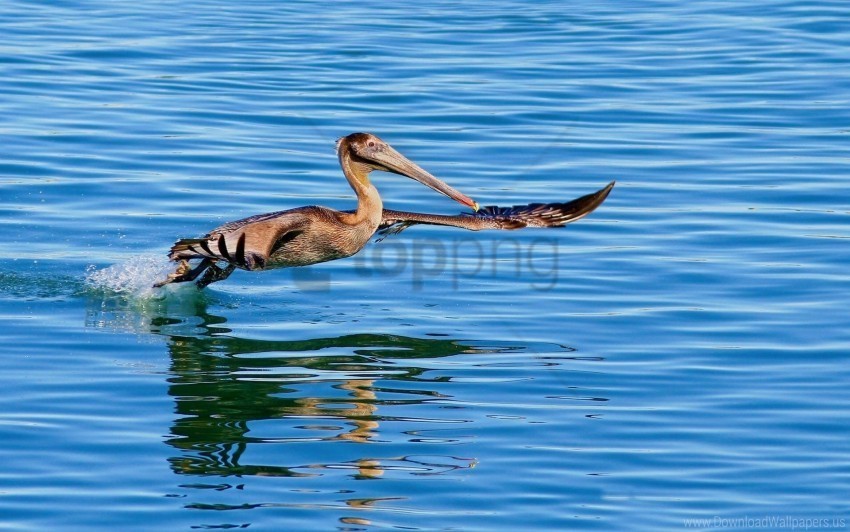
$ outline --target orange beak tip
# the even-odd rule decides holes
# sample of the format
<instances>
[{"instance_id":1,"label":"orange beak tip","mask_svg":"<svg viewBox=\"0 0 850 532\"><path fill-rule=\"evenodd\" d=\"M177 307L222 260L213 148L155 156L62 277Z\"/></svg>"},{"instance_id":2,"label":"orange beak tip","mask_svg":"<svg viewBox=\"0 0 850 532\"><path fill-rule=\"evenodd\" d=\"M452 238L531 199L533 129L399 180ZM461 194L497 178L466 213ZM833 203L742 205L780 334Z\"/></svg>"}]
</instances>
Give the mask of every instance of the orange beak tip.
<instances>
[{"instance_id":1,"label":"orange beak tip","mask_svg":"<svg viewBox=\"0 0 850 532\"><path fill-rule=\"evenodd\" d=\"M474 212L478 212L480 209L478 202L473 201L472 208Z\"/></svg>"}]
</instances>

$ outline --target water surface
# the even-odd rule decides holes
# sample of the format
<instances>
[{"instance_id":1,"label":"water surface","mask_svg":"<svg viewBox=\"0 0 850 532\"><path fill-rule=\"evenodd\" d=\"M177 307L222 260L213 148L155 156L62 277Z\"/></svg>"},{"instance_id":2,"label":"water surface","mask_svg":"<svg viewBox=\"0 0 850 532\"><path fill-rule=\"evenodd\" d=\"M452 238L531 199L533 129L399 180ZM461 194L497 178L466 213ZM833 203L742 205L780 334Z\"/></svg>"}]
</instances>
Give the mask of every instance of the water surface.
<instances>
[{"instance_id":1,"label":"water surface","mask_svg":"<svg viewBox=\"0 0 850 532\"><path fill-rule=\"evenodd\" d=\"M9 2L0 7L0 143L0 230L5 238L0 257L0 398L0 527L12 529L463 529L743 529L762 519L775 530L781 518L838 530L847 526L850 319L846 313L850 150L850 40L844 2L769 1L753 6L721 1L566 4L503 1L481 5L399 2L376 9L359 2L199 2L91 2ZM567 200L619 181L600 211L566 229L497 233L418 227L368 247L356 257L296 271L240 272L200 294L184 287L156 293L148 286L166 270L164 255L174 238L200 235L225 220L307 204L349 209L355 202L332 153L335 138L359 130L373 131L427 169L486 205ZM377 173L373 178L389 208L454 213L457 205L405 178Z\"/></svg>"}]
</instances>

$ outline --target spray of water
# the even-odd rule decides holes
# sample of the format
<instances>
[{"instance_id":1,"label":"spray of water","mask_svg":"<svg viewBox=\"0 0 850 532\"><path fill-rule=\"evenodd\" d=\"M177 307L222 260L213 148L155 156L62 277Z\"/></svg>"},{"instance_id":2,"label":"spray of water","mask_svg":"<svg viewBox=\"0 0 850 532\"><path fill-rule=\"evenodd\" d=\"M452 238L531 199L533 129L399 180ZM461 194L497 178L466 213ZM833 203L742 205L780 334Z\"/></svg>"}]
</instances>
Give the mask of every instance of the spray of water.
<instances>
[{"instance_id":1,"label":"spray of water","mask_svg":"<svg viewBox=\"0 0 850 532\"><path fill-rule=\"evenodd\" d=\"M101 269L89 267L85 280L87 296L86 325L94 328L137 333L145 337L160 327L159 321L186 322L186 326L191 327L199 308L203 309L207 299L191 282L159 288L152 287L154 283L165 278L167 274L173 271L174 265L161 255L151 256L133 256L121 262Z\"/></svg>"},{"instance_id":2,"label":"spray of water","mask_svg":"<svg viewBox=\"0 0 850 532\"><path fill-rule=\"evenodd\" d=\"M172 271L174 266L168 262L165 257L158 255L156 256L135 256L122 262L100 269L90 267L86 277L86 285L89 289L143 300L164 297L166 291L152 287L154 283L163 279Z\"/></svg>"}]
</instances>

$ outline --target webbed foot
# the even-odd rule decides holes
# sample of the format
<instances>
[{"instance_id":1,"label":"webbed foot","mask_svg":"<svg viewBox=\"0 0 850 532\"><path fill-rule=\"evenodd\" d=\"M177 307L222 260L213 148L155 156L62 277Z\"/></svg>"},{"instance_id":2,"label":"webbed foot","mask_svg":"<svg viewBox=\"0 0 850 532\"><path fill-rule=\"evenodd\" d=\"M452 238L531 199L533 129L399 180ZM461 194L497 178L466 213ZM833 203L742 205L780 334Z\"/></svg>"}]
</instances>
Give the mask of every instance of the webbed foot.
<instances>
[{"instance_id":1,"label":"webbed foot","mask_svg":"<svg viewBox=\"0 0 850 532\"><path fill-rule=\"evenodd\" d=\"M198 277L201 273L212 265L212 260L208 259L204 259L194 268L192 268L188 260L181 260L175 271L167 276L165 280L155 283L153 287L158 288L167 284L192 281Z\"/></svg>"}]
</instances>

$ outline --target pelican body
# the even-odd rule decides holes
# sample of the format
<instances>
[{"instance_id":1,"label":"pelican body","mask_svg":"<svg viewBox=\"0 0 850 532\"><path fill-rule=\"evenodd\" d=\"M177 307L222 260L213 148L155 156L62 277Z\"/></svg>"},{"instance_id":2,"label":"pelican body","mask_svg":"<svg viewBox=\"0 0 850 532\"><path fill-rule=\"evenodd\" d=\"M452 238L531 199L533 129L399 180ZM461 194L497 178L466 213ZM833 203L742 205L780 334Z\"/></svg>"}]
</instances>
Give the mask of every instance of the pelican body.
<instances>
[{"instance_id":1,"label":"pelican body","mask_svg":"<svg viewBox=\"0 0 850 532\"><path fill-rule=\"evenodd\" d=\"M377 231L383 238L416 224L447 225L471 230L492 229L516 229L524 227L559 227L587 215L602 203L613 186L613 182L600 191L566 203L534 204L508 208L488 207L481 210L476 202L419 167L376 136L368 133L354 133L338 140L336 148L342 170L358 201L356 210L339 211L319 206L308 206L253 216L224 224L200 238L179 239L170 250L169 259L179 263L175 272L154 286L193 281L201 288L226 278L237 268L250 271L309 265L347 257L357 253ZM368 177L375 169L409 177L471 208L476 212L450 216L385 210L378 192ZM194 267L189 262L196 259L201 259Z\"/></svg>"}]
</instances>

